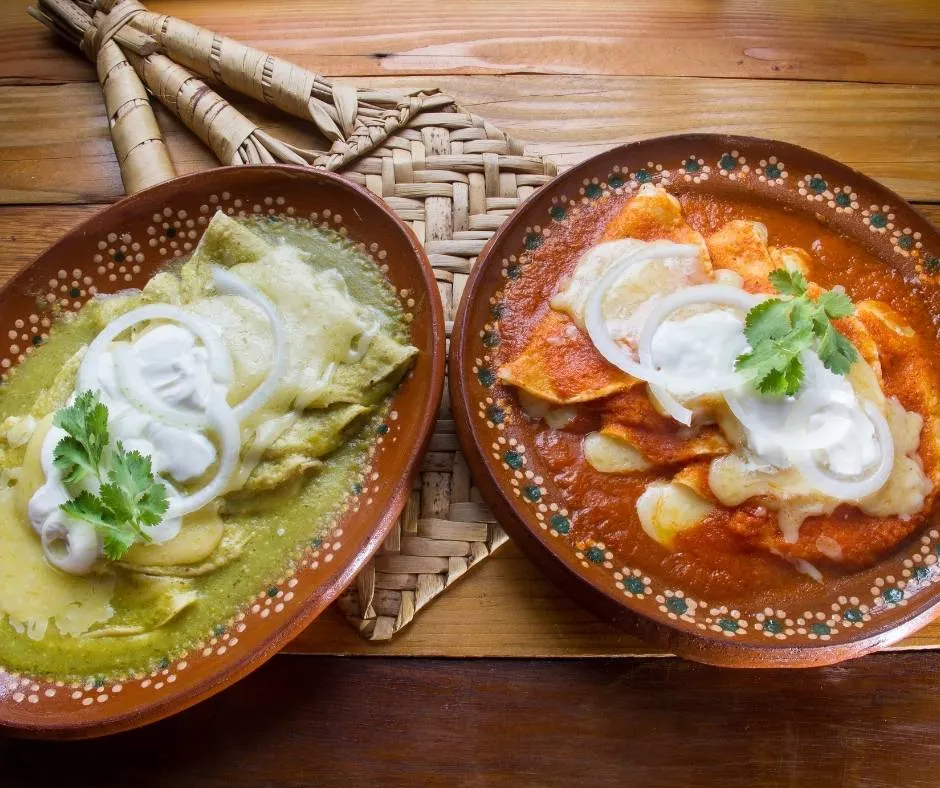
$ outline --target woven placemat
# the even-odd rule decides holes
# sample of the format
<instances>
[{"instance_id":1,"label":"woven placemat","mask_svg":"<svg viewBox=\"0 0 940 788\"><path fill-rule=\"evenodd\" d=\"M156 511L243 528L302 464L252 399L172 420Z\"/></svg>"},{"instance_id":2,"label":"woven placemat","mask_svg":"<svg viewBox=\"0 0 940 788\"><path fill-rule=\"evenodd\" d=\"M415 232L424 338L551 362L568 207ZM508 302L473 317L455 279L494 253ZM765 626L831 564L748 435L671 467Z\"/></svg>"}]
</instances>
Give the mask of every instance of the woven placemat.
<instances>
[{"instance_id":1,"label":"woven placemat","mask_svg":"<svg viewBox=\"0 0 940 788\"><path fill-rule=\"evenodd\" d=\"M335 171L376 193L413 229L428 253L443 304L448 341L456 309L472 266L488 239L520 202L556 174L554 163L526 153L523 146L492 124L462 109L452 98L435 90L403 91L362 89L340 84L281 59L175 17L150 12L139 0L39 0L29 14L77 46L96 65L110 122L109 127L127 192L173 177L173 166L146 96L156 98L214 152L222 164L290 162ZM418 611L508 539L483 503L459 451L446 388L428 454L402 516L378 553L337 603L348 621L370 640L387 640L409 623ZM321 151L293 146L260 128L209 86L216 82L308 121L326 144Z\"/></svg>"},{"instance_id":2,"label":"woven placemat","mask_svg":"<svg viewBox=\"0 0 940 788\"><path fill-rule=\"evenodd\" d=\"M435 94L435 111L413 111L407 124L370 153L339 172L381 196L412 228L424 245L434 269L445 312L448 346L453 318L470 271L487 240L519 203L556 173L554 164L538 156L527 156L523 146L493 125ZM378 553L337 603L349 622L370 640L386 640L407 625L420 610L476 564L483 560L508 539L474 486L458 446L447 388L423 468L402 516Z\"/></svg>"}]
</instances>

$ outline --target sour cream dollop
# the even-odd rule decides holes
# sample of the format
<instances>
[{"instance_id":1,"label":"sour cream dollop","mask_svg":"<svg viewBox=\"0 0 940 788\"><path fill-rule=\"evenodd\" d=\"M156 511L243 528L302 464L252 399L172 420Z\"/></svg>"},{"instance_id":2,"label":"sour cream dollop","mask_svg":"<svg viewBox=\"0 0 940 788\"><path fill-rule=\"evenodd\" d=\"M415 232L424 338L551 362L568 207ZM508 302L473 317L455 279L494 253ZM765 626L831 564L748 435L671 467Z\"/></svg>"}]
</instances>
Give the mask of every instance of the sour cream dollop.
<instances>
[{"instance_id":1,"label":"sour cream dollop","mask_svg":"<svg viewBox=\"0 0 940 788\"><path fill-rule=\"evenodd\" d=\"M612 266L603 272L586 300L587 329L599 352L613 364L650 384L650 394L667 414L684 424L692 424L691 401L706 394L724 398L743 430L746 453L754 465L784 469L795 466L814 489L835 499L857 501L876 492L887 482L893 463L893 440L886 421L877 404L861 400L847 378L828 371L813 351L803 352L804 382L797 396L775 397L761 395L735 368L735 358L751 349L744 333L744 314L761 298L744 291L733 279L726 285L696 285L687 278L685 286L663 295L655 292L629 314L627 320L643 319L636 351L617 329L624 324L624 315L613 316L604 306L607 291L622 286L610 279L619 275ZM692 256L692 248L670 247L660 242L638 247L635 243L625 259L643 260L647 266L655 266L657 247L665 253ZM618 261L625 274L637 274L639 267ZM597 268L599 260L586 254L583 260Z\"/></svg>"},{"instance_id":2,"label":"sour cream dollop","mask_svg":"<svg viewBox=\"0 0 940 788\"><path fill-rule=\"evenodd\" d=\"M121 442L128 451L135 450L150 458L154 474L181 484L199 478L217 461L217 447L202 433L166 424L155 416L140 409L118 385L115 356L122 346L130 353L144 383L164 402L179 407L190 407L195 414L205 405L215 384L209 371L207 353L190 331L176 324L164 324L154 328L132 343L120 343L97 357L94 370L84 370L85 380L97 384L96 391L100 400L108 409L108 427L112 445ZM40 534L50 516L65 517L57 509L72 496L63 483L61 474L54 464L54 449L66 435L64 430L52 425L44 438L41 451L41 466L47 480L33 495L28 506L28 515L33 528ZM182 517L166 518L148 534L156 543L167 541L178 533ZM86 477L78 488L97 493L99 482L92 477ZM168 484L170 500L181 497L178 490Z\"/></svg>"},{"instance_id":3,"label":"sour cream dollop","mask_svg":"<svg viewBox=\"0 0 940 788\"><path fill-rule=\"evenodd\" d=\"M125 449L150 457L152 473L165 483L169 506L161 523L143 528L145 536L159 544L176 537L184 516L201 508L225 491L237 467L241 444L239 415L227 402L233 366L219 329L210 322L171 305L154 305L137 308L113 320L90 345L79 369L77 390L68 401L71 406L78 394L91 390L108 409L109 448L121 443ZM48 559L62 570L79 574L90 571L101 552L101 540L86 524L68 517L59 507L83 489L97 494L101 482L90 475L77 484L67 486L54 462L55 448L67 433L53 425L43 440L39 459L46 481L29 500L26 515L41 539ZM279 313L257 289L226 271L216 283L220 292L237 291L235 295L263 305L276 341L272 371L251 396L253 409L263 406L272 391L271 377L282 371L284 354L283 330ZM216 467L214 476L198 490L192 493L186 488ZM141 328L143 332L129 340L118 340L125 332ZM105 450L103 464L108 466L110 448ZM215 433L215 443L206 433Z\"/></svg>"}]
</instances>

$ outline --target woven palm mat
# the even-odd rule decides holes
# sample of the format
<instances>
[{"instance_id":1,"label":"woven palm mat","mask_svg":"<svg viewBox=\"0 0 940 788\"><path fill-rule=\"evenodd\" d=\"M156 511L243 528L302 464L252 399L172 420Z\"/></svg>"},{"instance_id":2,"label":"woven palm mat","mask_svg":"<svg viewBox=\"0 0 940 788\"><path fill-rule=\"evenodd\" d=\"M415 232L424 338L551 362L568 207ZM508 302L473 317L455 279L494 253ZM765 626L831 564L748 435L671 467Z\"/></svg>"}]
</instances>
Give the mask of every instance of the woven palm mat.
<instances>
[{"instance_id":1,"label":"woven palm mat","mask_svg":"<svg viewBox=\"0 0 940 788\"><path fill-rule=\"evenodd\" d=\"M537 156L526 155L523 146L496 127L451 102L430 112L413 112L407 126L389 137L382 145L341 173L379 195L412 227L424 245L433 266L444 309L449 348L452 321L470 271L486 241L521 201L556 174L554 164ZM428 454L402 516L378 553L337 603L349 622L370 640L386 640L407 625L417 612L508 539L476 490L458 446L446 387ZM434 104L440 105L441 95L434 95Z\"/></svg>"}]
</instances>

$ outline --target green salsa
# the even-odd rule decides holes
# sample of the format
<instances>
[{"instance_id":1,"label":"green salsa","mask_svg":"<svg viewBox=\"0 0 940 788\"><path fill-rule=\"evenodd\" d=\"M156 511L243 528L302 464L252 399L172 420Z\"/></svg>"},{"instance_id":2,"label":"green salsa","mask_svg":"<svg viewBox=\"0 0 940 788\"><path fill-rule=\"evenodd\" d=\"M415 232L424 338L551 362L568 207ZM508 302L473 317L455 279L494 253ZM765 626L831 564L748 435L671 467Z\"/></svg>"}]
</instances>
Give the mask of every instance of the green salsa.
<instances>
[{"instance_id":1,"label":"green salsa","mask_svg":"<svg viewBox=\"0 0 940 788\"><path fill-rule=\"evenodd\" d=\"M294 428L268 449L248 480L267 474L265 483L248 494L237 490L221 500L219 510L224 536L211 555L192 566L116 564L102 559L94 574L67 580L72 584L98 584L96 603L111 610L107 619L94 622L81 633L64 634L57 619L37 628L6 614L23 600L13 601L18 567L0 567L0 617L0 662L6 669L64 678L120 676L150 669L213 636L257 596L286 575L303 550L318 543L359 487L371 444L386 411L391 393L413 358L407 323L393 288L372 260L339 235L291 218L249 220L238 223L217 214L190 262L168 266L161 275L175 288L201 253L209 261L249 273L246 263L266 266L265 248L289 248L314 272L339 272L354 309L381 316L379 333L360 361L339 367L325 393L315 397ZM0 423L30 415L38 421L64 405L75 383L62 390L64 372L77 365L76 354L94 338L110 316L148 302L162 303L163 293L149 296L146 287L142 295L91 303L55 325L47 342L33 352L0 388ZM15 502L18 469L25 463L28 445L0 441L0 465L8 487L0 492L0 548L37 550L39 539ZM283 482L278 474L296 465L299 457L310 469ZM40 577L62 574L55 568L35 565ZM219 224L226 232L212 236L213 226ZM266 291L279 307L275 291ZM250 248L259 239L260 253Z\"/></svg>"}]
</instances>

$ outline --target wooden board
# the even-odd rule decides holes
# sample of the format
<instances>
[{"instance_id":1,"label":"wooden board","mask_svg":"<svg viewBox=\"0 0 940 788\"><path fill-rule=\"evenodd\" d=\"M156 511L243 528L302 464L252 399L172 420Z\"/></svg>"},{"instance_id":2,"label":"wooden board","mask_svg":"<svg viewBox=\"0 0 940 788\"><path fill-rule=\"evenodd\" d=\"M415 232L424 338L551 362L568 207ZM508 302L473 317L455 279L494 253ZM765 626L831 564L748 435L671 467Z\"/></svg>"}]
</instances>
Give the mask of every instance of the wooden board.
<instances>
[{"instance_id":1,"label":"wooden board","mask_svg":"<svg viewBox=\"0 0 940 788\"><path fill-rule=\"evenodd\" d=\"M219 0L154 0L146 5L155 11L175 15L272 52L326 75L390 75L454 73L529 73L657 76L668 75L940 84L940 17L934 0L864 3L848 14L842 0L822 0L768 4L765 0L634 0L616 3L593 0L549 0L530 6L491 0L468 2L361 0L356 2L269 0L227 0L221 12ZM0 80L46 82L93 79L91 66L61 47L50 46L46 33L22 12L26 0L5 0L0 6Z\"/></svg>"},{"instance_id":2,"label":"wooden board","mask_svg":"<svg viewBox=\"0 0 940 788\"><path fill-rule=\"evenodd\" d=\"M443 76L401 79L357 78L352 83L386 88L435 86L457 97L462 105L530 144L531 152L550 156L561 166L567 166L621 142L680 132L723 132L776 138L809 147L840 160L877 179L912 200L940 201L940 86L869 85L846 83L656 77ZM53 86L0 85L0 203L63 203L110 202L124 195L97 83L67 83ZM159 107L158 117L179 174L217 165L213 157L192 134ZM233 102L263 126L289 140L309 147L315 137L302 121L265 110L240 97Z\"/></svg>"},{"instance_id":3,"label":"wooden board","mask_svg":"<svg viewBox=\"0 0 940 788\"><path fill-rule=\"evenodd\" d=\"M940 705L935 697L940 653L877 656L831 668L803 671L728 671L672 660L526 660L492 661L278 658L224 693L184 713L146 729L94 741L66 743L0 741L0 764L5 788L34 788L38 786L214 788L297 788L301 786L412 786L453 788L658 787L780 788L936 788Z\"/></svg>"},{"instance_id":4,"label":"wooden board","mask_svg":"<svg viewBox=\"0 0 940 788\"><path fill-rule=\"evenodd\" d=\"M780 138L810 147L848 163L913 199L934 222L940 222L940 23L934 0L863 4L848 15L842 2L801 2L769 5L758 0L732 2L645 0L617 5L591 0L540 3L529 10L498 2L450 3L427 0L398 5L368 0L353 4L225 1L175 0L150 4L154 10L172 12L361 86L441 87L462 103L565 167L619 142L682 131L722 131ZM91 66L24 14L24 0L0 3L0 281L5 281L58 236L123 193L98 89ZM389 645L363 642L333 610L291 644L294 653L474 656L590 656L648 654L650 648L595 619L566 598L509 545L419 615L412 627ZM158 112L174 161L181 174L215 165L212 155L176 120ZM235 102L262 125L291 140L309 145L314 137L304 124L239 99ZM903 643L904 648L940 646L939 623Z\"/></svg>"}]
</instances>

